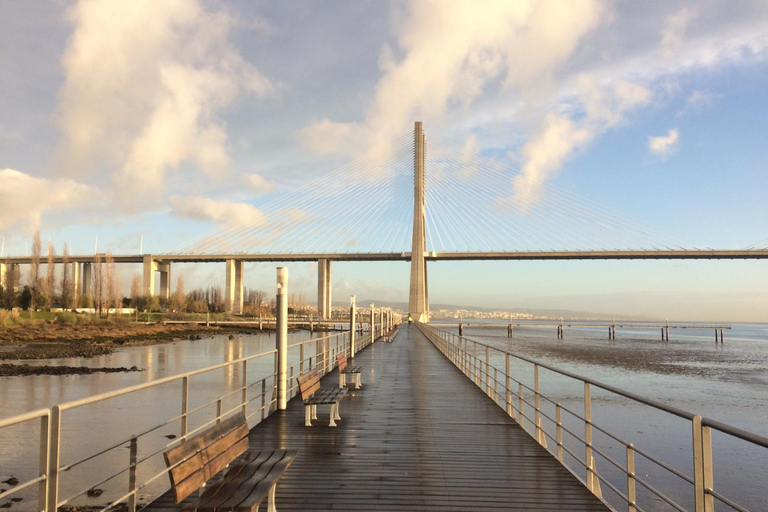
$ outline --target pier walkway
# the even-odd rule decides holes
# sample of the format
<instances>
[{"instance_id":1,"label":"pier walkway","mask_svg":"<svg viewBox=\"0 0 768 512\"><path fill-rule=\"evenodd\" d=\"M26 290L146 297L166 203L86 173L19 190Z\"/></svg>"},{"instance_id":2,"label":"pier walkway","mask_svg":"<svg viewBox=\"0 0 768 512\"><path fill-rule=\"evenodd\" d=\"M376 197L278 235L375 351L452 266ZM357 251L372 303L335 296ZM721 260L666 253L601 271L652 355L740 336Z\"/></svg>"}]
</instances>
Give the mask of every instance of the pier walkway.
<instances>
[{"instance_id":1,"label":"pier walkway","mask_svg":"<svg viewBox=\"0 0 768 512\"><path fill-rule=\"evenodd\" d=\"M251 448L296 447L301 453L277 486L276 504L279 511L343 510L465 511L469 510L584 511L609 510L599 500L464 376L413 326L402 325L394 343L376 343L357 354L353 364L366 366L361 390L351 390L340 406L341 420L336 428L329 428L327 407L321 407L313 427L304 427L304 410L300 399L291 400L286 411L275 413L250 431ZM151 512L178 511L167 493L145 509ZM339 384L336 371L323 378L323 385L328 387Z\"/></svg>"}]
</instances>

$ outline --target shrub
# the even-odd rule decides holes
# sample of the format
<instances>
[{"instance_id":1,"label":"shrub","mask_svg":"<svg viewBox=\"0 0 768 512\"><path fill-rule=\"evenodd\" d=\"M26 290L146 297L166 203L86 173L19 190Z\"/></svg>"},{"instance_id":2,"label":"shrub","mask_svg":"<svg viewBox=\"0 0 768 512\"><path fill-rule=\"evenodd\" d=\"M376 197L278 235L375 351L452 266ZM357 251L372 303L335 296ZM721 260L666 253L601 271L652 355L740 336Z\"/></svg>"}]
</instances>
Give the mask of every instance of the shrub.
<instances>
[{"instance_id":1,"label":"shrub","mask_svg":"<svg viewBox=\"0 0 768 512\"><path fill-rule=\"evenodd\" d=\"M6 327L10 327L14 325L18 325L20 321L19 315L18 311L14 310L6 310L0 309L0 326Z\"/></svg>"},{"instance_id":2,"label":"shrub","mask_svg":"<svg viewBox=\"0 0 768 512\"><path fill-rule=\"evenodd\" d=\"M56 315L55 320L56 324L67 325L76 325L78 322L78 315L74 313L70 312L61 312Z\"/></svg>"}]
</instances>

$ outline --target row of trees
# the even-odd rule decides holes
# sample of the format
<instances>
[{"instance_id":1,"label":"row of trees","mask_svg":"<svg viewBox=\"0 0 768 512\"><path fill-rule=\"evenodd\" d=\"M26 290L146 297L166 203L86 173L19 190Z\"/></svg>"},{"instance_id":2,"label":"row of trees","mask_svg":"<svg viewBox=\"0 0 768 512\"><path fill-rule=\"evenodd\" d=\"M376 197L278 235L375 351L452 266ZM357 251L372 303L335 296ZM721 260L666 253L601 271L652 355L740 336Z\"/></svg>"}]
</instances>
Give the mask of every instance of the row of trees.
<instances>
[{"instance_id":1,"label":"row of trees","mask_svg":"<svg viewBox=\"0 0 768 512\"><path fill-rule=\"evenodd\" d=\"M33 240L30 270L27 283L21 289L21 275L17 265L12 265L7 261L4 279L0 286L0 294L3 308L8 309L16 307L35 310L49 310L54 307L73 309L77 307L94 307L101 314L110 308L120 308L123 304L120 277L116 270L114 260L109 253L104 256L96 254L93 265L93 282L90 290L82 290L79 299L76 292L76 284L73 278L73 266L78 264L69 261L69 250L65 243L62 255L63 262L60 279L57 280L54 259L56 255L53 244L49 241L47 251L47 259L43 260L41 239L38 231ZM44 275L41 266L44 260L46 265Z\"/></svg>"}]
</instances>

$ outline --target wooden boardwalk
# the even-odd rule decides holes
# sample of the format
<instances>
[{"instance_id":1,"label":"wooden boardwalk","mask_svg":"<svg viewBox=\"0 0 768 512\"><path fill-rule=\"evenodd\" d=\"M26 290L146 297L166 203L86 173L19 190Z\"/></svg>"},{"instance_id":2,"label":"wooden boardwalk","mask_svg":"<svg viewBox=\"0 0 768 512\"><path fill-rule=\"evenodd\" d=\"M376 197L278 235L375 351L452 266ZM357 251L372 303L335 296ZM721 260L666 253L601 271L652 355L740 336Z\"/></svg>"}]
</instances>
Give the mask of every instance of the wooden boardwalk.
<instances>
[{"instance_id":1,"label":"wooden boardwalk","mask_svg":"<svg viewBox=\"0 0 768 512\"><path fill-rule=\"evenodd\" d=\"M361 390L352 390L341 403L339 427L328 428L328 407L319 407L318 418L311 428L304 427L303 404L297 399L290 401L287 411L275 413L250 431L250 443L252 448L299 448L299 456L278 485L276 504L280 512L316 510L352 510L451 511L456 510L595 511L609 510L550 455L465 377L413 326L403 325L393 344L376 343L357 355L353 364L367 366ZM168 493L147 508L152 512L167 512L174 506ZM324 387L338 385L338 375L335 371L323 380Z\"/></svg>"}]
</instances>

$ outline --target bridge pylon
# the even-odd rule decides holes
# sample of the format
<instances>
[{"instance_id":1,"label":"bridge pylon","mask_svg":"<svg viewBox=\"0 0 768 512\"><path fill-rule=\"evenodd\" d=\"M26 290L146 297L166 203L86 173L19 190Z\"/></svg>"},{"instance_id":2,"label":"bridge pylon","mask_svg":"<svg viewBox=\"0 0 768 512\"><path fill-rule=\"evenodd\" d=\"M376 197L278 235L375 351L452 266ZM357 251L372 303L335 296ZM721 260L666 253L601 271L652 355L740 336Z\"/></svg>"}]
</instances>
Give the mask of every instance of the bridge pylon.
<instances>
[{"instance_id":1,"label":"bridge pylon","mask_svg":"<svg viewBox=\"0 0 768 512\"><path fill-rule=\"evenodd\" d=\"M429 311L426 260L425 181L425 149L422 122L416 122L414 133L414 205L410 284L409 303L409 314L415 321L429 323Z\"/></svg>"}]
</instances>

